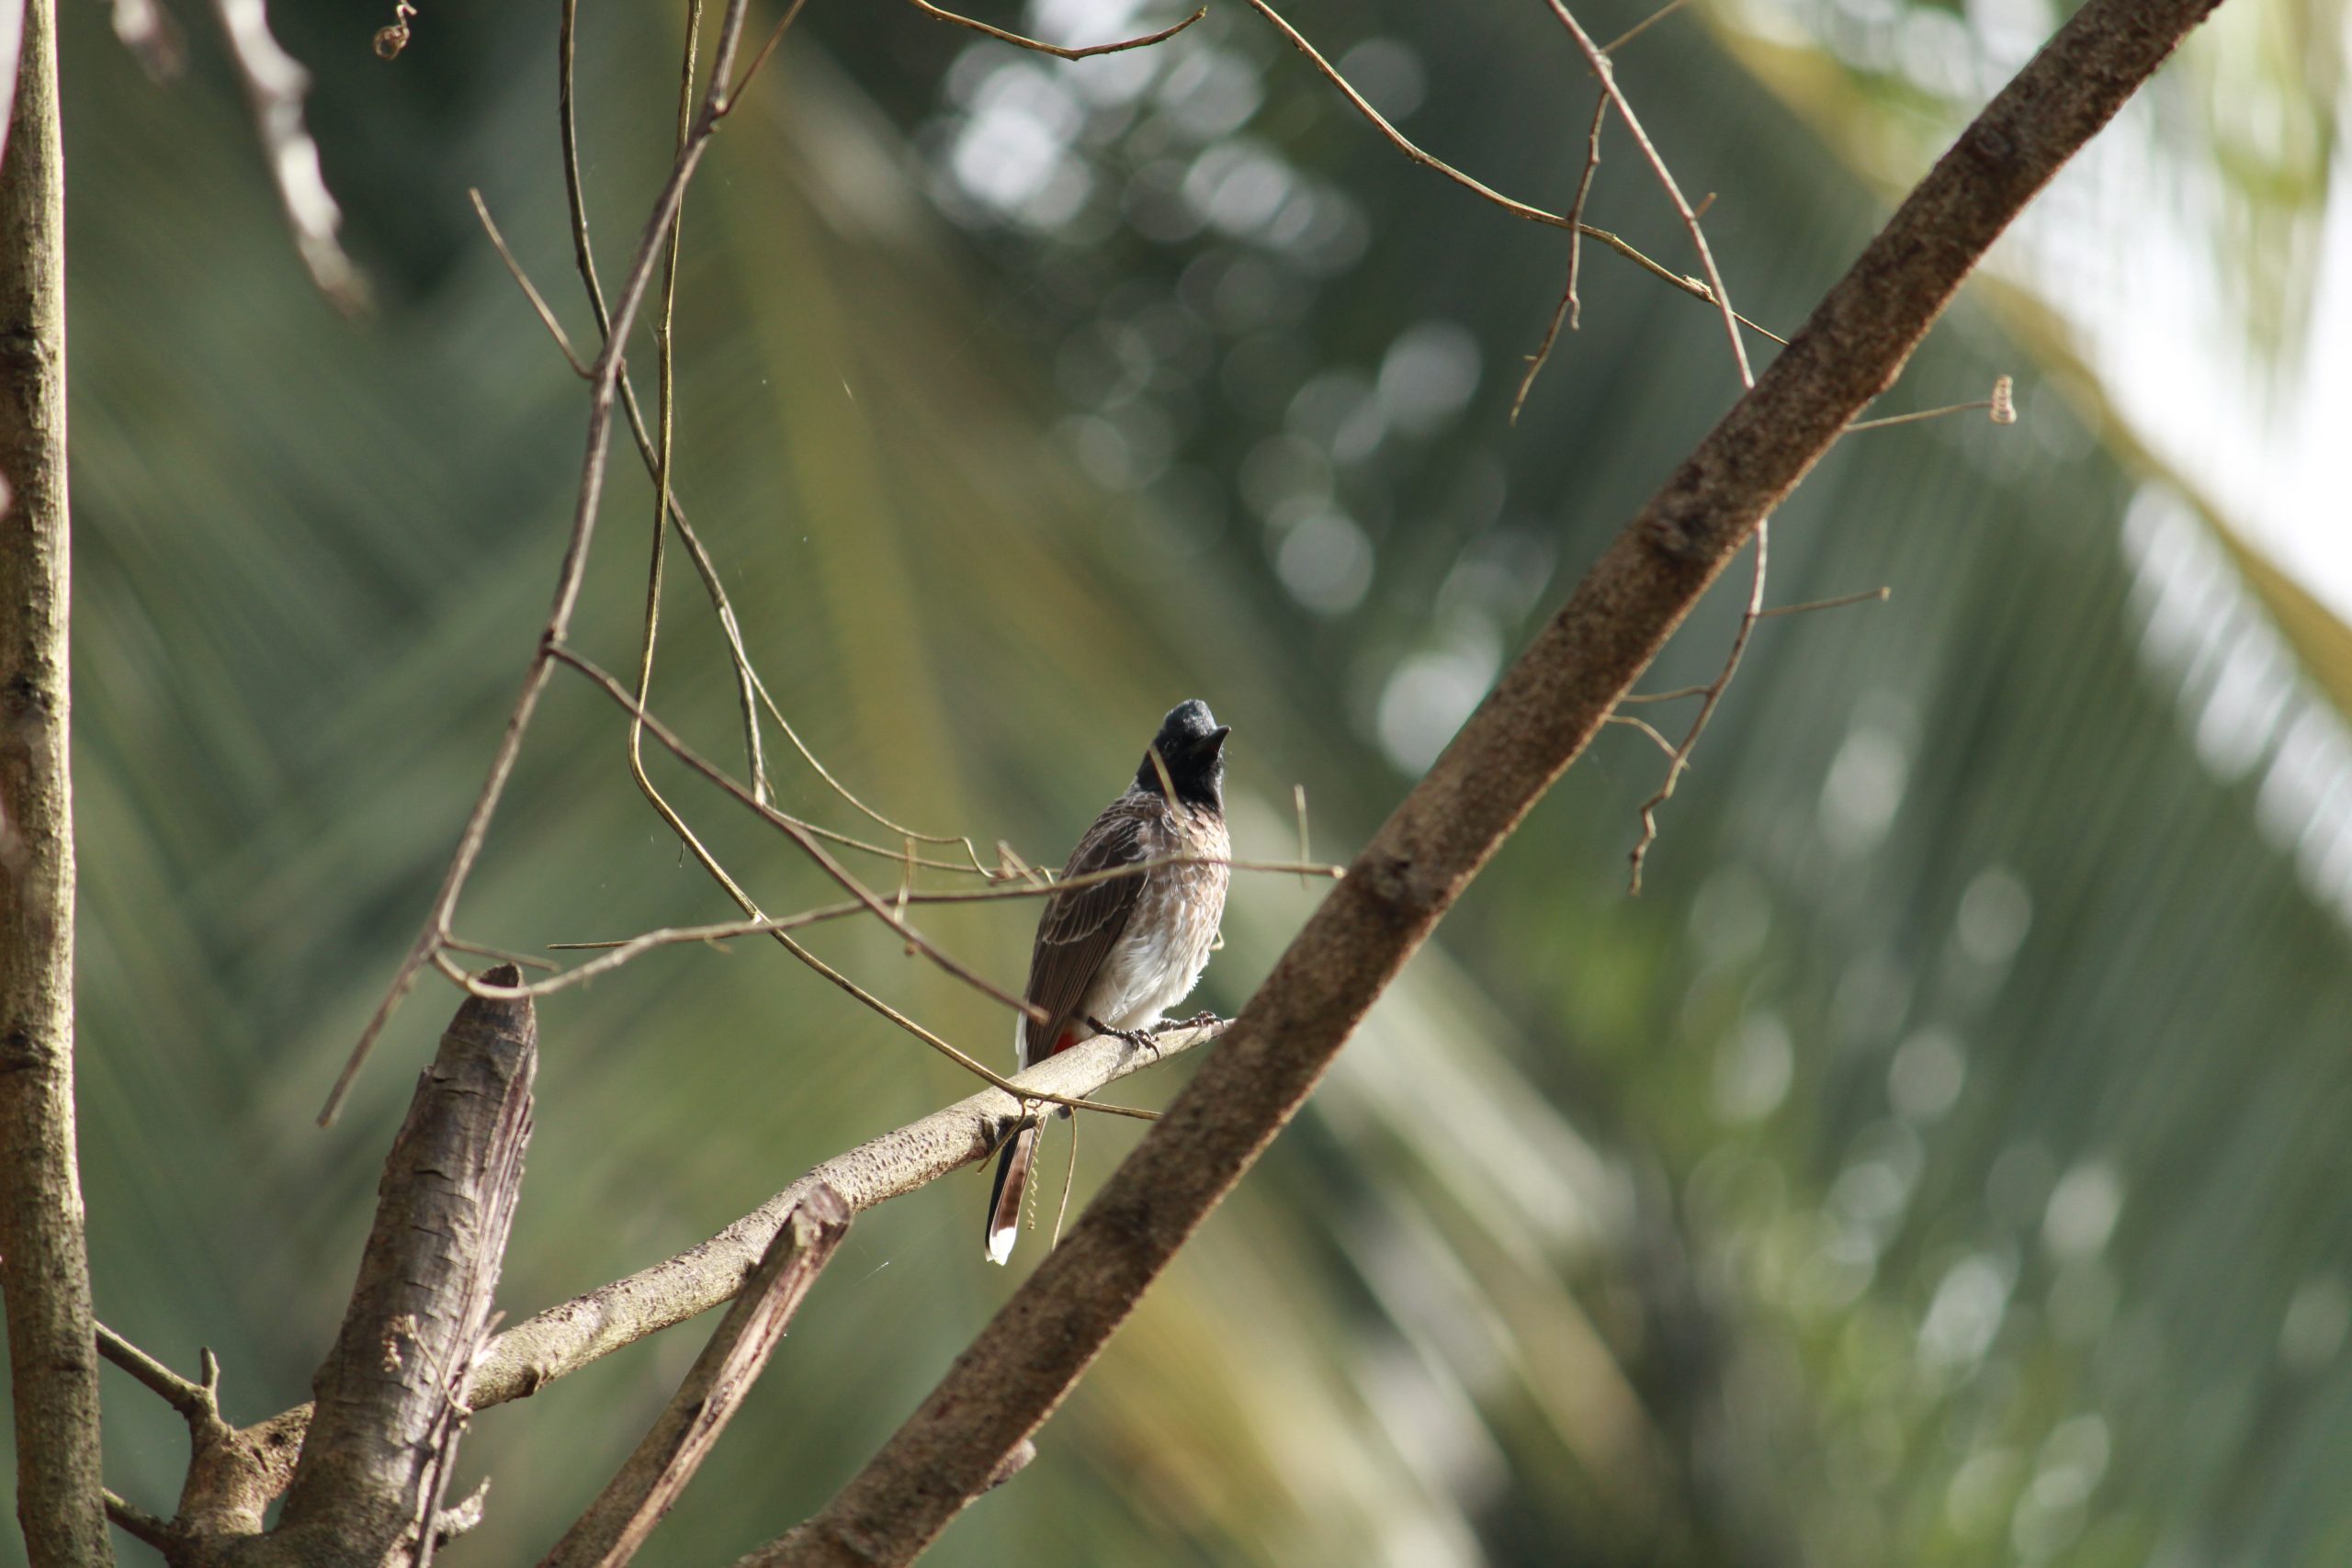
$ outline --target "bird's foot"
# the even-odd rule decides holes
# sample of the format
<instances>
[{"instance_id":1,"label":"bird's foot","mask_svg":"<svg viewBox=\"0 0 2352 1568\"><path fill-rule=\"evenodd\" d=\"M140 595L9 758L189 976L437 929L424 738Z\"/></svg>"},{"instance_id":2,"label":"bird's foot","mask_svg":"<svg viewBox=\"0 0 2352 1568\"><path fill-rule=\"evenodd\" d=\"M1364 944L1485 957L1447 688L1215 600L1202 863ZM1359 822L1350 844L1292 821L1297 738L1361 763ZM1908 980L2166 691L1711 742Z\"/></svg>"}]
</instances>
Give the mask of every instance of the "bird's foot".
<instances>
[{"instance_id":1,"label":"bird's foot","mask_svg":"<svg viewBox=\"0 0 2352 1568\"><path fill-rule=\"evenodd\" d=\"M1173 1032L1211 1027L1225 1022L1216 1011L1204 1010L1190 1018L1182 1020L1165 1020L1155 1025L1149 1032L1155 1035Z\"/></svg>"},{"instance_id":2,"label":"bird's foot","mask_svg":"<svg viewBox=\"0 0 2352 1568\"><path fill-rule=\"evenodd\" d=\"M1113 1028L1090 1016L1086 1021L1089 1027L1098 1034L1115 1038L1156 1059L1159 1055L1159 1047L1150 1032L1118 1029Z\"/></svg>"}]
</instances>

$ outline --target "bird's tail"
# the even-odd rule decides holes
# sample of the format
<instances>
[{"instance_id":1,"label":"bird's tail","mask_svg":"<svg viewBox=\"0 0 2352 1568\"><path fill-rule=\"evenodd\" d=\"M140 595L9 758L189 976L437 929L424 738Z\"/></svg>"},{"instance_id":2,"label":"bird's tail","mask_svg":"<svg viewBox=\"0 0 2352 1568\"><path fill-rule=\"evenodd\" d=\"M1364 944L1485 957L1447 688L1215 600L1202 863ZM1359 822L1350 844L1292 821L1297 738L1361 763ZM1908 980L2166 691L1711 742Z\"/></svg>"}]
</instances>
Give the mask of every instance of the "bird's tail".
<instances>
[{"instance_id":1,"label":"bird's tail","mask_svg":"<svg viewBox=\"0 0 2352 1568\"><path fill-rule=\"evenodd\" d=\"M1020 1128L1004 1148L999 1162L986 1235L986 1251L989 1260L1000 1265L1007 1263L1016 1242L1022 1215L1023 1201L1038 1136L1038 1128L1033 1124Z\"/></svg>"}]
</instances>

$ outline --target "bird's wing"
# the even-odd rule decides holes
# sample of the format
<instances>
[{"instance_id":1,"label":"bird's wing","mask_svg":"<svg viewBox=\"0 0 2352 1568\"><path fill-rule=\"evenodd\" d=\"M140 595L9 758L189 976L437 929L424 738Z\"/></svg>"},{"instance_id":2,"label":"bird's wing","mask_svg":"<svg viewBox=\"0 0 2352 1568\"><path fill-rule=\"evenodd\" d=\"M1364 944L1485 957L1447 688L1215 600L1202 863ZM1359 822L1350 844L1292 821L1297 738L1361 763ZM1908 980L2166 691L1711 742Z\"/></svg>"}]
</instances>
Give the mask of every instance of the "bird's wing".
<instances>
[{"instance_id":1,"label":"bird's wing","mask_svg":"<svg viewBox=\"0 0 2352 1568\"><path fill-rule=\"evenodd\" d=\"M1048 901L1036 935L1025 999L1046 1013L1050 1022L1028 1021L1026 1064L1042 1060L1072 1021L1090 986L1126 926L1151 873L1091 883L1056 893ZM1147 856L1143 818L1121 801L1105 810L1077 846L1062 875L1065 881L1139 863Z\"/></svg>"}]
</instances>

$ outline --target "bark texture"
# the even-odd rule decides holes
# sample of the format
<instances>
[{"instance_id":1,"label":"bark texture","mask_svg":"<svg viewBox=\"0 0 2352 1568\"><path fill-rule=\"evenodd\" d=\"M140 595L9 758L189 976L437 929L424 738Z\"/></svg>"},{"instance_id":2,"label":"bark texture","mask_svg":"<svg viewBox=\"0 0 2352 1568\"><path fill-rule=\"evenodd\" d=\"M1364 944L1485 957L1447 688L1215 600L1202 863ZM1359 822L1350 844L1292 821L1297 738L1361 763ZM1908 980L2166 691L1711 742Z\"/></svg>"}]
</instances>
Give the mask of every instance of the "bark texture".
<instances>
[{"instance_id":1,"label":"bark texture","mask_svg":"<svg viewBox=\"0 0 2352 1568\"><path fill-rule=\"evenodd\" d=\"M1085 1213L877 1456L812 1520L742 1560L738 1568L870 1568L908 1562L922 1551L1058 1404L1174 1253L1301 1104L1356 1024L1464 886L1589 739L1721 570L1870 400L1884 390L1985 250L2065 161L2105 123L2218 0L2091 0L1963 133L1826 299L1801 333L1620 536L1352 865L1238 1019L1217 1052Z\"/></svg>"},{"instance_id":2,"label":"bark texture","mask_svg":"<svg viewBox=\"0 0 2352 1568\"><path fill-rule=\"evenodd\" d=\"M111 1562L100 1472L97 1361L75 1147L73 1008L74 879L69 750L69 574L62 148L58 111L54 0L25 4L21 61L0 182L0 478L10 493L0 525L0 1292L5 1290L17 1461L17 1512L33 1564Z\"/></svg>"},{"instance_id":3,"label":"bark texture","mask_svg":"<svg viewBox=\"0 0 2352 1568\"><path fill-rule=\"evenodd\" d=\"M531 1117L537 1025L530 1002L467 998L424 1073L385 1167L375 1219L338 1341L313 1379L314 1407L278 1528L239 1561L377 1568L391 1551L415 1541L434 1517L468 1410L463 1396L483 1335L519 1191ZM491 976L497 984L518 984L520 975L510 966Z\"/></svg>"}]
</instances>

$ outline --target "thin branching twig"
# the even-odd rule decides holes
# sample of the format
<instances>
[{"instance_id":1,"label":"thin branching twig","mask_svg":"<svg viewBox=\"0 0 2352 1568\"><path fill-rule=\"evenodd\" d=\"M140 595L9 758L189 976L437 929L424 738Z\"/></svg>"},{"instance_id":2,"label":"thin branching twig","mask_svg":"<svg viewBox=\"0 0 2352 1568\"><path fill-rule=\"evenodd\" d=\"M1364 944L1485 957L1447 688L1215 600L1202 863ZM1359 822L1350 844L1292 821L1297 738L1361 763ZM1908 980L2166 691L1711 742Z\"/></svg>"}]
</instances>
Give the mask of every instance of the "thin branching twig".
<instances>
[{"instance_id":1,"label":"thin branching twig","mask_svg":"<svg viewBox=\"0 0 2352 1568\"><path fill-rule=\"evenodd\" d=\"M1151 46L1165 41L1202 20L1208 14L1204 5L1173 25L1152 33L1109 43L1074 48L1055 45L1034 38L1003 29L938 6L928 0L908 0L916 9L937 19L1023 49L1044 53L1067 61L1075 61Z\"/></svg>"},{"instance_id":2,"label":"thin branching twig","mask_svg":"<svg viewBox=\"0 0 2352 1568\"><path fill-rule=\"evenodd\" d=\"M1389 142L1412 162L1435 172L1515 217L1546 226L1566 229L1572 226L1569 219L1506 196L1421 148L1395 127L1301 34L1265 0L1246 0L1247 4L1267 19ZM1721 307L1722 302L1705 282L1676 273L1610 231L1578 221L1573 225L1577 231L1631 261L1662 281L1706 303ZM1785 344L1786 340L1745 317L1735 317L1739 323L1776 343Z\"/></svg>"},{"instance_id":3,"label":"thin branching twig","mask_svg":"<svg viewBox=\"0 0 2352 1568\"><path fill-rule=\"evenodd\" d=\"M1692 752L1739 665L1763 608L1769 553L1769 522L1758 521L1753 539L1754 562L1748 597L1725 660L1716 678L1702 692L1700 706L1681 744L1670 750L1667 773L1659 787L1639 808L1642 833L1630 855L1629 892L1639 895L1645 860L1657 837L1657 811L1672 796Z\"/></svg>"},{"instance_id":4,"label":"thin branching twig","mask_svg":"<svg viewBox=\"0 0 2352 1568\"><path fill-rule=\"evenodd\" d=\"M635 699L618 680L567 646L558 645L550 649L555 660L578 671L623 707L634 726L640 726L682 761L787 836L823 872L866 909L946 973L1013 1010L1043 1022L1048 1015L966 965L894 914L888 900L864 885L790 817L758 801L752 791L703 757Z\"/></svg>"},{"instance_id":5,"label":"thin branching twig","mask_svg":"<svg viewBox=\"0 0 2352 1568\"><path fill-rule=\"evenodd\" d=\"M519 263L492 217L479 189L469 188L469 194L480 220L496 251L574 373L584 379L591 374L588 366L582 361L556 316Z\"/></svg>"},{"instance_id":6,"label":"thin branching twig","mask_svg":"<svg viewBox=\"0 0 2352 1568\"><path fill-rule=\"evenodd\" d=\"M540 959L529 960L541 970L556 970L546 979L512 987L493 986L475 976L462 982L477 995L505 998L543 997L607 974L649 953L675 945L716 945L736 939L797 930L870 914L867 904L854 900L802 910L788 916L657 929L626 938L548 944L551 951L600 953L598 958L565 970ZM1305 863L1264 863L1210 857L1177 855L1155 858L1056 883L981 889L925 890L902 887L890 900L893 913L902 919L906 905L987 902L1043 897L1098 882L1136 878L1170 866L1217 865L1243 871L1266 872L1338 879L1345 868ZM514 960L517 956L453 942L449 947Z\"/></svg>"},{"instance_id":7,"label":"thin branching twig","mask_svg":"<svg viewBox=\"0 0 2352 1568\"><path fill-rule=\"evenodd\" d=\"M449 932L457 901L472 872L555 661L553 650L567 633L581 589L601 500L624 346L650 283L662 238L727 106L722 85L729 82L747 9L747 0L729 0L718 32L707 89L693 132L676 159L647 220L599 354L592 367L590 406L577 499L550 607L481 789L470 811L424 924L349 1056L320 1114L322 1125L335 1116L369 1050L424 967L438 955ZM258 3L254 0L222 0L223 4Z\"/></svg>"},{"instance_id":8,"label":"thin branching twig","mask_svg":"<svg viewBox=\"0 0 2352 1568\"><path fill-rule=\"evenodd\" d=\"M886 902L850 875L785 815L757 802L749 791L695 752L658 719L639 707L618 681L569 648L553 645L550 657L583 673L628 713L642 716L648 731L677 758L789 836L843 887L857 896L867 910L902 937L916 942L927 956L951 975L1026 1016L1038 1010L976 974L892 916ZM1008 1088L1010 1080L901 1013L808 951L781 930L772 934L803 963L876 1011L996 1088ZM712 870L752 919L765 920L755 903L710 859L705 866ZM1085 1107L1149 1120L1156 1114L1136 1109L1090 1104Z\"/></svg>"},{"instance_id":9,"label":"thin branching twig","mask_svg":"<svg viewBox=\"0 0 2352 1568\"><path fill-rule=\"evenodd\" d=\"M1690 0L1668 0L1667 3L1602 47L1603 52L1613 56L1617 51L1653 27L1674 14L1688 4Z\"/></svg>"},{"instance_id":10,"label":"thin branching twig","mask_svg":"<svg viewBox=\"0 0 2352 1568\"><path fill-rule=\"evenodd\" d=\"M1564 0L1547 0L1553 11L1585 56L1589 66L1599 78L1604 94L1614 107L1681 219L1701 261L1710 295L1721 312L1743 388L1753 388L1754 378L1736 314L1698 217L1645 130L1630 101L1616 80L1610 55L1590 38Z\"/></svg>"},{"instance_id":11,"label":"thin branching twig","mask_svg":"<svg viewBox=\"0 0 2352 1568\"><path fill-rule=\"evenodd\" d=\"M1663 734L1646 721L1636 716L1611 713L1604 722L1633 728L1651 741L1671 761L1678 754L1676 746L1666 739Z\"/></svg>"},{"instance_id":12,"label":"thin branching twig","mask_svg":"<svg viewBox=\"0 0 2352 1568\"><path fill-rule=\"evenodd\" d=\"M2015 424L2017 417L2013 398L2013 381L2009 376L1996 378L1992 392L1985 399L1910 412L1852 422L1846 428L1847 434L1922 422L1951 414L1986 409L1991 423L2001 425Z\"/></svg>"},{"instance_id":13,"label":"thin branching twig","mask_svg":"<svg viewBox=\"0 0 2352 1568\"><path fill-rule=\"evenodd\" d=\"M1597 99L1588 135L1585 159L1569 213L1569 254L1566 281L1561 297L1549 319L1544 337L1530 360L1510 408L1510 423L1515 424L1535 380L1548 360L1564 322L1572 333L1580 327L1580 300L1578 291L1583 231L1582 218L1600 158L1600 136L1610 101L1605 94Z\"/></svg>"},{"instance_id":14,"label":"thin branching twig","mask_svg":"<svg viewBox=\"0 0 2352 1568\"><path fill-rule=\"evenodd\" d=\"M1891 588L1883 586L1824 599L1767 608L1758 612L1758 618L1771 618L1839 608L1853 604L1871 602L1883 602L1890 597Z\"/></svg>"},{"instance_id":15,"label":"thin branching twig","mask_svg":"<svg viewBox=\"0 0 2352 1568\"><path fill-rule=\"evenodd\" d=\"M735 672L753 790L764 800L773 802L774 791L766 772L758 716L762 706L819 777L851 807L898 836L925 844L960 844L974 873L988 875L967 835L928 833L890 819L850 791L808 748L772 697L748 652L739 621L710 555L676 501L673 487L661 483L669 516L695 566L727 640ZM580 164L573 103L576 0L566 0L560 21L560 130L575 260L600 332L610 333L609 313L594 258ZM620 380L621 403L649 475L658 479L662 470L659 452L625 367ZM801 8L802 0L793 0L729 98L733 103L765 62ZM819 836L869 853L888 856L897 852L812 824L803 824ZM928 860L922 863L943 869L965 869Z\"/></svg>"}]
</instances>

